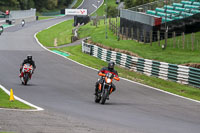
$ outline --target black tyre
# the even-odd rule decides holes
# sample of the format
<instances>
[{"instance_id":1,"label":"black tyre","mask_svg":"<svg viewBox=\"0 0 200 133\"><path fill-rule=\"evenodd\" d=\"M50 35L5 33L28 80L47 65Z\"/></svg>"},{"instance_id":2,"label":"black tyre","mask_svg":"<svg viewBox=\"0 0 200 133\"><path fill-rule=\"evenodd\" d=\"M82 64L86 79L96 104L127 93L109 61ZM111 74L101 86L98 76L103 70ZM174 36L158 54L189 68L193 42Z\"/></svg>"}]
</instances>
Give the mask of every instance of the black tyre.
<instances>
[{"instance_id":1,"label":"black tyre","mask_svg":"<svg viewBox=\"0 0 200 133\"><path fill-rule=\"evenodd\" d=\"M102 95L100 102L101 104L105 104L107 98L108 92L108 90L106 88L103 93L103 97Z\"/></svg>"},{"instance_id":2,"label":"black tyre","mask_svg":"<svg viewBox=\"0 0 200 133\"><path fill-rule=\"evenodd\" d=\"M27 84L29 78L29 74L27 73L25 73L24 78L24 85L28 85Z\"/></svg>"},{"instance_id":3,"label":"black tyre","mask_svg":"<svg viewBox=\"0 0 200 133\"><path fill-rule=\"evenodd\" d=\"M4 29L3 26L0 26L0 36L2 34Z\"/></svg>"},{"instance_id":4,"label":"black tyre","mask_svg":"<svg viewBox=\"0 0 200 133\"><path fill-rule=\"evenodd\" d=\"M98 103L100 102L101 98L100 97L95 95L95 102Z\"/></svg>"}]
</instances>

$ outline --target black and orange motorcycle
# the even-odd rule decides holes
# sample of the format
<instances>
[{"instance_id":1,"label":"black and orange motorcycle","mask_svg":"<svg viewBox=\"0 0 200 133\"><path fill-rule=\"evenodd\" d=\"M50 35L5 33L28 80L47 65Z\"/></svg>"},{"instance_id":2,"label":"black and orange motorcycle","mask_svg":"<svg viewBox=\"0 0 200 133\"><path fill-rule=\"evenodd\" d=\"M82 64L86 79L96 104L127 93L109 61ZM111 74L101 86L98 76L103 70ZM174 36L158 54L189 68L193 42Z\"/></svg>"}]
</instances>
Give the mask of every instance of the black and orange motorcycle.
<instances>
[{"instance_id":1,"label":"black and orange motorcycle","mask_svg":"<svg viewBox=\"0 0 200 133\"><path fill-rule=\"evenodd\" d=\"M99 76L102 76L102 80L101 78L102 82L100 84L99 82L98 89L98 93L99 94L95 95L95 102L98 103L100 102L101 104L105 104L105 103L109 96L112 92L113 90L112 85L113 79L114 79L118 81L120 80L120 79L111 73L108 72L107 74L99 73Z\"/></svg>"}]
</instances>

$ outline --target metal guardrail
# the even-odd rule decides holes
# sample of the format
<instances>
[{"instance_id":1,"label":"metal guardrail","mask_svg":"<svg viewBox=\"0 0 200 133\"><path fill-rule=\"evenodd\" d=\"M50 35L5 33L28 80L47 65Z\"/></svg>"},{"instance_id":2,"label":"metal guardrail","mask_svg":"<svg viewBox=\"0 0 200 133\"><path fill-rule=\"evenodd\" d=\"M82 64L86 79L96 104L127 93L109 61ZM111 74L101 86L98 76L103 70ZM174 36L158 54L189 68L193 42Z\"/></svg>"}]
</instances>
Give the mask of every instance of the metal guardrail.
<instances>
[{"instance_id":1,"label":"metal guardrail","mask_svg":"<svg viewBox=\"0 0 200 133\"><path fill-rule=\"evenodd\" d=\"M113 51L108 50L97 46L95 45L89 44L82 41L82 52L89 54L102 60L107 62L111 61L115 62L118 66L124 67L137 72L140 72L146 75L150 76L154 76L165 80L169 80L177 82L183 84L191 85L200 88L200 69L198 69L190 67L178 65L162 62L155 61L141 58L139 58L125 54Z\"/></svg>"}]
</instances>

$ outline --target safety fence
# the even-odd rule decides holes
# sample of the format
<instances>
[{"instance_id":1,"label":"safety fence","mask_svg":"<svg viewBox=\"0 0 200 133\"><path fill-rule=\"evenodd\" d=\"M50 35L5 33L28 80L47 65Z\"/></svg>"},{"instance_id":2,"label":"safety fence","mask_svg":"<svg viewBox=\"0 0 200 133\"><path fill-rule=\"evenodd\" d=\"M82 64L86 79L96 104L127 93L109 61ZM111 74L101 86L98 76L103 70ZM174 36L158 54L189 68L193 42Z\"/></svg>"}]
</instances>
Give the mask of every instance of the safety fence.
<instances>
[{"instance_id":1,"label":"safety fence","mask_svg":"<svg viewBox=\"0 0 200 133\"><path fill-rule=\"evenodd\" d=\"M148 25L153 26L155 26L156 22L156 21L158 18L151 15L147 15L149 14L134 11L125 9L121 9L120 12L120 18L123 18L128 20L135 21Z\"/></svg>"},{"instance_id":2,"label":"safety fence","mask_svg":"<svg viewBox=\"0 0 200 133\"><path fill-rule=\"evenodd\" d=\"M32 9L28 10L18 10L14 11L16 10L11 10L9 15L9 19L19 19L24 18L35 17L36 15L36 9Z\"/></svg>"},{"instance_id":3,"label":"safety fence","mask_svg":"<svg viewBox=\"0 0 200 133\"><path fill-rule=\"evenodd\" d=\"M159 7L163 7L165 5L171 5L173 3L178 3L182 1L183 0L159 0L157 1L141 5L135 7L129 8L129 10L141 12L146 12L148 10L155 10L155 8Z\"/></svg>"},{"instance_id":4,"label":"safety fence","mask_svg":"<svg viewBox=\"0 0 200 133\"><path fill-rule=\"evenodd\" d=\"M89 44L84 41L82 43L82 52L89 54L102 60L107 62L111 61L115 62L118 66L124 67L137 72L140 72L149 76L154 76L165 80L169 80L177 82L182 84L186 84L194 86L200 88L200 69L184 66L161 62L156 61L147 59L139 58L122 53L117 52L108 50L97 46L95 45Z\"/></svg>"}]
</instances>

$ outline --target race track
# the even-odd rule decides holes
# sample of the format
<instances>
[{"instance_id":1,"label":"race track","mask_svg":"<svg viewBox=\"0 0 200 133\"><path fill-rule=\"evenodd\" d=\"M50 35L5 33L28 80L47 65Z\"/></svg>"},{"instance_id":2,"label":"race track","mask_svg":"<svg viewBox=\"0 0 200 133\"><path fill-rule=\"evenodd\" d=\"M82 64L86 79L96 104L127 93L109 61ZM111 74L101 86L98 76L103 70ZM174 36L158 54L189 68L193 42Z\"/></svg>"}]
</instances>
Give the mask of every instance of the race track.
<instances>
[{"instance_id":1,"label":"race track","mask_svg":"<svg viewBox=\"0 0 200 133\"><path fill-rule=\"evenodd\" d=\"M0 37L0 83L8 89L13 88L15 95L21 98L45 109L44 111L49 110L55 112L60 115L73 117L93 128L110 129L106 132L135 133L199 133L200 129L200 103L195 102L170 95L147 87L123 80L115 84L117 87L117 91L110 96L110 100L104 105L96 104L94 102L94 86L97 79L97 71L87 68L62 57L47 51L38 44L34 38L34 34L39 31L59 22L72 18L67 16L61 18L41 21L30 23L24 27L16 26L5 29L4 33ZM18 76L19 74L19 66L27 54L31 54L36 62L37 68L32 79L27 86L22 86ZM96 9L91 4L90 0L86 0L80 8L88 8L89 13Z\"/></svg>"}]
</instances>

